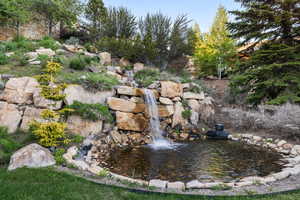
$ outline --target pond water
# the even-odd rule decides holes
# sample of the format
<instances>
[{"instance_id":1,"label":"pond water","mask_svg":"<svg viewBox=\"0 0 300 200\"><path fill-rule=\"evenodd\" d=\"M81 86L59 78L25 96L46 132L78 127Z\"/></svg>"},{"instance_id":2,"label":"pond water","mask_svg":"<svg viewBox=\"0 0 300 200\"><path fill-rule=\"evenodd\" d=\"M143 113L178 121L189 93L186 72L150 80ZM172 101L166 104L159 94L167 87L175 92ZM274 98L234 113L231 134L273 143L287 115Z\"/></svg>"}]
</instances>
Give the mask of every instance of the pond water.
<instances>
[{"instance_id":1,"label":"pond water","mask_svg":"<svg viewBox=\"0 0 300 200\"><path fill-rule=\"evenodd\" d=\"M173 181L182 181L187 182L196 179L203 181L217 180L224 181L228 181L249 176L265 176L271 173L279 172L283 167L282 157L278 154L269 150L239 142L229 141L222 141L207 140L191 143L186 143L178 146L174 149L166 149L154 150L148 146L144 146L132 148L117 148L112 151L110 157L107 161L107 166L112 172L137 179L149 180L153 179L157 179Z\"/></svg>"}]
</instances>

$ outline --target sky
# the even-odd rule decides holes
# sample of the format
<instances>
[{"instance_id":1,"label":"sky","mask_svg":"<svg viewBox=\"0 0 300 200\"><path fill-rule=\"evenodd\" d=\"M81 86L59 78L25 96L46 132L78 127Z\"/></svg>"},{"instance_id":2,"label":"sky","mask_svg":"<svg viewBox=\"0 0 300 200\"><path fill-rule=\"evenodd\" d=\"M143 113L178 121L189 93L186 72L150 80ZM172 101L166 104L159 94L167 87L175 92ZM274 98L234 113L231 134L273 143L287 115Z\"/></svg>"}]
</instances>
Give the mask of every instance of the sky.
<instances>
[{"instance_id":1,"label":"sky","mask_svg":"<svg viewBox=\"0 0 300 200\"><path fill-rule=\"evenodd\" d=\"M232 0L104 0L105 6L109 7L112 6L123 6L128 8L138 17L144 16L148 13L155 13L159 11L169 16L174 18L181 14L188 14L189 19L193 20L194 23L198 23L202 32L207 32L213 21L218 7L221 5L226 6L224 7L228 10L240 9L240 5Z\"/></svg>"}]
</instances>

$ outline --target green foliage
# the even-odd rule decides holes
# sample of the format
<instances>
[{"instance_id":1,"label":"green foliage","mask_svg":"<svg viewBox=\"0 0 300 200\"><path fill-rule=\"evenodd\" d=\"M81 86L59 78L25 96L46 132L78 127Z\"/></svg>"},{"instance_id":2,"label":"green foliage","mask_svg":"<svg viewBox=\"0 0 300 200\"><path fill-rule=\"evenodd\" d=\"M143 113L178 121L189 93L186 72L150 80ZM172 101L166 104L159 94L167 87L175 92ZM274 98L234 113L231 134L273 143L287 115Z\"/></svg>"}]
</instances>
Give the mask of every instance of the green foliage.
<instances>
[{"instance_id":1,"label":"green foliage","mask_svg":"<svg viewBox=\"0 0 300 200\"><path fill-rule=\"evenodd\" d=\"M200 36L197 40L194 57L195 58L195 62L198 67L199 75L202 76L213 75L221 77L228 70L234 67L236 61L235 57L236 53L235 41L229 37L229 32L226 26L228 19L227 12L224 7L220 7L217 13L213 24L209 32L209 33L201 34L198 29Z\"/></svg>"},{"instance_id":2,"label":"green foliage","mask_svg":"<svg viewBox=\"0 0 300 200\"><path fill-rule=\"evenodd\" d=\"M26 0L2 0L0 4L0 20L1 24L4 24L9 26L15 29L17 37L21 36L20 35L20 26L30 20L31 15L30 8L30 7Z\"/></svg>"},{"instance_id":3,"label":"green foliage","mask_svg":"<svg viewBox=\"0 0 300 200\"><path fill-rule=\"evenodd\" d=\"M40 54L39 56L38 54L37 61L38 59L41 63L41 66L45 67L47 64L47 63L50 59L51 58L47 55L44 55Z\"/></svg>"},{"instance_id":4,"label":"green foliage","mask_svg":"<svg viewBox=\"0 0 300 200\"><path fill-rule=\"evenodd\" d=\"M261 0L262 1L255 0L251 1L245 0L240 0L243 9L239 11L232 11L236 18L235 22L229 23L229 27L234 37L241 39L241 44L246 44L253 41L253 46L260 43L258 50L254 52L250 59L240 63L238 67L234 72L235 74L231 82L231 88L234 93L246 93L248 102L255 104L264 103L279 105L289 101L299 103L300 101L300 84L299 73L300 57L299 50L300 48L298 39L300 35L298 24L300 19L298 1L294 0L289 1Z\"/></svg>"},{"instance_id":5,"label":"green foliage","mask_svg":"<svg viewBox=\"0 0 300 200\"><path fill-rule=\"evenodd\" d=\"M85 9L85 16L88 22L87 24L91 35L91 38L93 38L93 40L96 40L100 37L98 36L102 36L103 28L105 21L105 20L107 17L107 9L106 9L102 0L89 0Z\"/></svg>"},{"instance_id":6,"label":"green foliage","mask_svg":"<svg viewBox=\"0 0 300 200\"><path fill-rule=\"evenodd\" d=\"M69 143L70 141L67 137L65 133L66 125L65 123L57 122L53 121L41 123L42 122L32 121L30 125L30 130L36 137L41 145L48 147L54 146L55 147L60 145L64 145Z\"/></svg>"},{"instance_id":7,"label":"green foliage","mask_svg":"<svg viewBox=\"0 0 300 200\"><path fill-rule=\"evenodd\" d=\"M64 80L68 83L75 84L79 84L86 88L86 89L91 90L104 91L113 89L115 86L119 84L119 82L117 78L113 76L109 75L105 73L92 73L86 72L88 73L70 74L64 77Z\"/></svg>"},{"instance_id":8,"label":"green foliage","mask_svg":"<svg viewBox=\"0 0 300 200\"><path fill-rule=\"evenodd\" d=\"M59 48L59 44L58 46L57 41L52 38L48 36L47 36L42 39L43 40L38 41L38 45L45 48L49 48L53 50L57 50Z\"/></svg>"},{"instance_id":9,"label":"green foliage","mask_svg":"<svg viewBox=\"0 0 300 200\"><path fill-rule=\"evenodd\" d=\"M23 37L19 36L21 37L16 37L11 41L7 41L2 43L2 51L7 52L13 52L11 51L17 52L15 51L22 52L26 52L33 51L37 48L37 44L33 41L28 40Z\"/></svg>"},{"instance_id":10,"label":"green foliage","mask_svg":"<svg viewBox=\"0 0 300 200\"><path fill-rule=\"evenodd\" d=\"M83 142L85 138L86 137L84 137L80 135L76 135L72 134L71 140L73 143L77 143L78 144Z\"/></svg>"},{"instance_id":11,"label":"green foliage","mask_svg":"<svg viewBox=\"0 0 300 200\"><path fill-rule=\"evenodd\" d=\"M182 113L182 117L185 119L189 119L190 118L192 113L191 114L191 110L184 110Z\"/></svg>"},{"instance_id":12,"label":"green foliage","mask_svg":"<svg viewBox=\"0 0 300 200\"><path fill-rule=\"evenodd\" d=\"M107 169L103 169L97 174L101 177L107 177L110 173Z\"/></svg>"},{"instance_id":13,"label":"green foliage","mask_svg":"<svg viewBox=\"0 0 300 200\"><path fill-rule=\"evenodd\" d=\"M262 48L254 53L250 59L240 64L238 69L235 71L235 75L232 79L230 86L234 93L246 93L248 94L247 98L248 102L253 104L266 103L279 105L288 102L300 103L300 73L299 69L300 63L300 45L295 47L282 44L265 44Z\"/></svg>"},{"instance_id":14,"label":"green foliage","mask_svg":"<svg viewBox=\"0 0 300 200\"><path fill-rule=\"evenodd\" d=\"M10 158L11 154L19 148L20 148L21 145L12 139L8 134L7 128L3 127L0 126L0 164L3 164L8 163Z\"/></svg>"},{"instance_id":15,"label":"green foliage","mask_svg":"<svg viewBox=\"0 0 300 200\"><path fill-rule=\"evenodd\" d=\"M66 161L63 157L63 156L66 152L65 149L61 148L57 148L54 153L54 157L56 162L56 165L61 165L66 163Z\"/></svg>"},{"instance_id":16,"label":"green foliage","mask_svg":"<svg viewBox=\"0 0 300 200\"><path fill-rule=\"evenodd\" d=\"M72 45L78 45L80 41L79 40L78 38L74 37L70 37L69 39L65 41L65 44Z\"/></svg>"},{"instance_id":17,"label":"green foliage","mask_svg":"<svg viewBox=\"0 0 300 200\"><path fill-rule=\"evenodd\" d=\"M0 65L4 65L8 63L8 58L4 53L0 52Z\"/></svg>"},{"instance_id":18,"label":"green foliage","mask_svg":"<svg viewBox=\"0 0 300 200\"><path fill-rule=\"evenodd\" d=\"M63 21L64 25L68 25L70 26L77 21L77 16L80 14L81 10L80 2L77 0L31 0L31 10L43 16L44 16L48 27L48 33L50 37L52 35L53 27L55 27L59 22Z\"/></svg>"},{"instance_id":19,"label":"green foliage","mask_svg":"<svg viewBox=\"0 0 300 200\"><path fill-rule=\"evenodd\" d=\"M158 80L160 75L159 71L154 69L143 69L145 70L138 71L134 76L135 81L141 86L143 87L147 87L153 83L154 82Z\"/></svg>"},{"instance_id":20,"label":"green foliage","mask_svg":"<svg viewBox=\"0 0 300 200\"><path fill-rule=\"evenodd\" d=\"M72 114L81 116L83 119L92 120L90 121L104 120L111 123L112 121L113 123L113 117L110 112L108 107L104 105L100 104L87 104L76 101L71 105L65 107L74 111L65 114L67 115L71 113Z\"/></svg>"},{"instance_id":21,"label":"green foliage","mask_svg":"<svg viewBox=\"0 0 300 200\"><path fill-rule=\"evenodd\" d=\"M85 60L82 56L76 56L74 57L70 60L69 67L76 70L84 70L87 64Z\"/></svg>"}]
</instances>

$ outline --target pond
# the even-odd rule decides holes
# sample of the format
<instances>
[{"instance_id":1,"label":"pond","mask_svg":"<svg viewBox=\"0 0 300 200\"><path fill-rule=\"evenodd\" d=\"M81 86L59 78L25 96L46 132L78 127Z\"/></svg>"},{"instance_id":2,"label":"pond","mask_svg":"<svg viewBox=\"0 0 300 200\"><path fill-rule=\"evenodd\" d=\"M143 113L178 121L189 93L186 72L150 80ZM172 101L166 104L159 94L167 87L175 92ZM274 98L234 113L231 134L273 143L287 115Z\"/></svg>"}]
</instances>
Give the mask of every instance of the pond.
<instances>
[{"instance_id":1,"label":"pond","mask_svg":"<svg viewBox=\"0 0 300 200\"><path fill-rule=\"evenodd\" d=\"M283 167L282 156L275 152L255 146L233 141L209 140L204 140L192 143L186 143L179 145L174 149L165 149L155 150L147 146L133 147L123 148L119 147L111 151L110 157L107 161L107 166L112 172L133 178L145 180L158 179L172 181L180 181L187 182L196 179L204 182L214 180L226 182L249 176L266 176L272 173L279 172Z\"/></svg>"}]
</instances>

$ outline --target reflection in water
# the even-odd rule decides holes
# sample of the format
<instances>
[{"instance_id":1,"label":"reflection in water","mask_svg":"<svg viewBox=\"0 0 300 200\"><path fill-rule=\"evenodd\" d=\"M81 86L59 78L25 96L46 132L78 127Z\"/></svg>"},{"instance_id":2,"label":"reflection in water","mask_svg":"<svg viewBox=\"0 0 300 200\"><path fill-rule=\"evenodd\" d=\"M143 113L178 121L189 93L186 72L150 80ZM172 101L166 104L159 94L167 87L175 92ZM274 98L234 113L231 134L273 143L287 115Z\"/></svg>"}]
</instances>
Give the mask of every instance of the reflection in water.
<instances>
[{"instance_id":1,"label":"reflection in water","mask_svg":"<svg viewBox=\"0 0 300 200\"><path fill-rule=\"evenodd\" d=\"M201 179L201 177L214 177L215 179L228 180L249 176L265 176L271 173L280 171L282 167L279 163L281 156L273 152L253 146L231 141L211 141L209 140L196 143L189 143L179 146L174 149L165 149L155 150L146 146L134 148L123 148L115 149L108 160L108 166L113 172L134 178L147 180L154 179L159 179L173 181L189 181L195 179Z\"/></svg>"}]
</instances>

